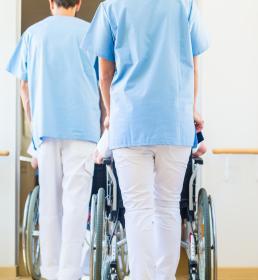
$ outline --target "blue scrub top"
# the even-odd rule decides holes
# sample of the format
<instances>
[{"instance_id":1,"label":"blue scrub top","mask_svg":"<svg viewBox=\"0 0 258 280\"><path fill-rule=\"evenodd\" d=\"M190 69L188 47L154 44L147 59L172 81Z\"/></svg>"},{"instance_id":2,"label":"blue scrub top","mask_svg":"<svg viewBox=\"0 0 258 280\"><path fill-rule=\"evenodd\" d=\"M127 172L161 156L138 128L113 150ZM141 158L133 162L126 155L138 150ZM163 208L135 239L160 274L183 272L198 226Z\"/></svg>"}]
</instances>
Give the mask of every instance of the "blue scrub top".
<instances>
[{"instance_id":1,"label":"blue scrub top","mask_svg":"<svg viewBox=\"0 0 258 280\"><path fill-rule=\"evenodd\" d=\"M100 4L89 30L82 44L82 48L103 58L116 63L116 70L111 89L110 143L112 149L134 146L157 145L169 145L192 146L194 142L195 132L193 116L194 88L194 76L193 57L203 53L209 46L208 37L201 23L200 15L195 1L189 0L107 0Z\"/></svg>"},{"instance_id":2,"label":"blue scrub top","mask_svg":"<svg viewBox=\"0 0 258 280\"><path fill-rule=\"evenodd\" d=\"M8 64L7 70L21 80L28 81L30 97L30 102L32 117L32 129L34 145L38 148L44 139L51 138L69 140L77 140L97 142L100 136L100 118L99 95L96 73L94 67L96 56L91 56L80 48L81 42L89 27L89 23L74 17L64 16L52 16L32 26L23 34L13 55Z\"/></svg>"}]
</instances>

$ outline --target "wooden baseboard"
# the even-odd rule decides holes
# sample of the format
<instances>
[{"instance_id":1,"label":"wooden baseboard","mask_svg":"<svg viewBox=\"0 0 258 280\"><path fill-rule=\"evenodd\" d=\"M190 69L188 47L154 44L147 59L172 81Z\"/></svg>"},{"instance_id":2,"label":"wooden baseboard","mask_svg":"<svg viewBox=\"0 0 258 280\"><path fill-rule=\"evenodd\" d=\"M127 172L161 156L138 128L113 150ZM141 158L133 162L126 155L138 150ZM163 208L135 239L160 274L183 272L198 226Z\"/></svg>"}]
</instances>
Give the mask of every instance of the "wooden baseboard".
<instances>
[{"instance_id":1,"label":"wooden baseboard","mask_svg":"<svg viewBox=\"0 0 258 280\"><path fill-rule=\"evenodd\" d=\"M6 277L10 278L11 277L15 278L17 275L17 267L13 266L15 267L0 267L0 278Z\"/></svg>"},{"instance_id":2,"label":"wooden baseboard","mask_svg":"<svg viewBox=\"0 0 258 280\"><path fill-rule=\"evenodd\" d=\"M258 267L254 267L250 268L219 268L218 273L218 279L221 280L257 280L258 278Z\"/></svg>"}]
</instances>

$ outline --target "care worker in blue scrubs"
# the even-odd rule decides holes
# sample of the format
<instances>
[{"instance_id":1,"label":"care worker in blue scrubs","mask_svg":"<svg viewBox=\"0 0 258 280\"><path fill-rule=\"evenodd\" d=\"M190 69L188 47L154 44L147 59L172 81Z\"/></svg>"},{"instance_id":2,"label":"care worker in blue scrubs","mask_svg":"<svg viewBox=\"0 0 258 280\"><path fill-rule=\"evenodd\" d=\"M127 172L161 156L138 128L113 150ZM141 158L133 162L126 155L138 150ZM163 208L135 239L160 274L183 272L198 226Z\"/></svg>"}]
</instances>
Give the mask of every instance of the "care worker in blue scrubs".
<instances>
[{"instance_id":1,"label":"care worker in blue scrubs","mask_svg":"<svg viewBox=\"0 0 258 280\"><path fill-rule=\"evenodd\" d=\"M195 0L107 0L100 4L89 30L81 47L100 57L100 86L107 113L106 125L110 131L110 146L113 152L126 211L125 217L129 254L130 280L169 280L175 279L180 253L181 223L179 203L187 164L195 136L195 124L198 129L202 129L202 120L196 110L197 85L194 73L197 72L197 56L206 51L209 45L206 33L202 25L199 12Z\"/></svg>"},{"instance_id":2,"label":"care worker in blue scrubs","mask_svg":"<svg viewBox=\"0 0 258 280\"><path fill-rule=\"evenodd\" d=\"M80 44L89 26L87 22L74 17L81 5L81 0L49 0L52 15L28 28L22 36L8 66L7 70L21 80L21 96L26 114L31 124L33 140L36 149L39 169L40 195L39 213L40 233L41 271L43 277L50 280L77 280L82 277L81 264L82 247L86 225L88 206L91 191L94 162L94 152L100 136L100 117L98 85L93 63L97 56L90 56L80 48Z\"/></svg>"}]
</instances>

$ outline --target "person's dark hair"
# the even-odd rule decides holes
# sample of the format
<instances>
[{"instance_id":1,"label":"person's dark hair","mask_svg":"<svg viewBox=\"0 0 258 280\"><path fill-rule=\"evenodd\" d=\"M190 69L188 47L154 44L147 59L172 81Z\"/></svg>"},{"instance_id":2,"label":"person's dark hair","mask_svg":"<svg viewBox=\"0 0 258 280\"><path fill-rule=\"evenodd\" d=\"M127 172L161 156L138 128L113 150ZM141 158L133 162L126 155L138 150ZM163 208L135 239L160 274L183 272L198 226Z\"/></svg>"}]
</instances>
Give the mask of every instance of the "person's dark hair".
<instances>
[{"instance_id":1,"label":"person's dark hair","mask_svg":"<svg viewBox=\"0 0 258 280\"><path fill-rule=\"evenodd\" d=\"M79 3L80 0L54 0L54 1L57 5L58 7L62 7L66 9L71 8L69 7L74 7L75 5Z\"/></svg>"}]
</instances>

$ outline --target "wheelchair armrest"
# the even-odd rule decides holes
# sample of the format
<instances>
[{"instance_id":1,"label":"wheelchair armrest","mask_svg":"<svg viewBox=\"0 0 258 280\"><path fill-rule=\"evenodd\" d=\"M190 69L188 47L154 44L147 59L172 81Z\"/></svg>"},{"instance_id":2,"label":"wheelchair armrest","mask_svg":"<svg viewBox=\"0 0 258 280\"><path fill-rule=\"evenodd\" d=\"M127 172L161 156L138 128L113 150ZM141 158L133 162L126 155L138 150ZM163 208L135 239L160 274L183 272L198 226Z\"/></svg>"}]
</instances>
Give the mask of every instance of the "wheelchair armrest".
<instances>
[{"instance_id":1,"label":"wheelchair armrest","mask_svg":"<svg viewBox=\"0 0 258 280\"><path fill-rule=\"evenodd\" d=\"M203 159L199 157L195 157L197 158L193 158L193 160L195 164L203 165L204 163Z\"/></svg>"}]
</instances>

